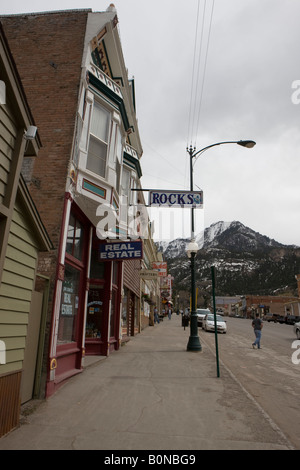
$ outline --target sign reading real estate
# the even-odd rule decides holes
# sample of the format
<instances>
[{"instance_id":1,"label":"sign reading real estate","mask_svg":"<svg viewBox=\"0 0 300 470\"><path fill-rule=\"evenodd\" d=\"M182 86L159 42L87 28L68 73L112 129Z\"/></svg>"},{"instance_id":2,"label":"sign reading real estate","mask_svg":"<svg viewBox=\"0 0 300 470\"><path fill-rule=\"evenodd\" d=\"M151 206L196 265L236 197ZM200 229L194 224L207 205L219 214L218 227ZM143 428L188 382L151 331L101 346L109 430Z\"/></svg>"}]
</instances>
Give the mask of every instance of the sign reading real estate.
<instances>
[{"instance_id":1,"label":"sign reading real estate","mask_svg":"<svg viewBox=\"0 0 300 470\"><path fill-rule=\"evenodd\" d=\"M99 257L100 261L105 261L133 259L139 259L143 258L143 250L142 241L136 241L134 242L128 242L114 243L100 244L100 250Z\"/></svg>"},{"instance_id":2,"label":"sign reading real estate","mask_svg":"<svg viewBox=\"0 0 300 470\"><path fill-rule=\"evenodd\" d=\"M149 205L156 207L169 207L192 208L203 208L203 191L186 191L156 190L151 190L149 193Z\"/></svg>"}]
</instances>

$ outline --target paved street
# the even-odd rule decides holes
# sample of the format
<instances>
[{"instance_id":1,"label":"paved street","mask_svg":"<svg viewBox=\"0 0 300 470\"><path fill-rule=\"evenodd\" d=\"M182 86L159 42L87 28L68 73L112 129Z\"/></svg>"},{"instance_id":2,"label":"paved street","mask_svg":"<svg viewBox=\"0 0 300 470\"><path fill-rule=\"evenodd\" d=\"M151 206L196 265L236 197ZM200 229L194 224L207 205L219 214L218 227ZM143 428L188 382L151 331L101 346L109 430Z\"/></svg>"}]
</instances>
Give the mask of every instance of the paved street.
<instances>
[{"instance_id":1,"label":"paved street","mask_svg":"<svg viewBox=\"0 0 300 470\"><path fill-rule=\"evenodd\" d=\"M148 327L118 351L86 368L83 373L73 378L52 397L38 406L34 412L23 418L21 427L0 440L0 450L8 449L124 450L183 450L188 451L221 449L230 450L245 449L284 450L294 449L293 445L273 419L261 409L255 398L251 397L222 363L220 378L216 374L216 363L212 348L214 334L200 332L203 346L202 352L195 353L186 351L189 329L183 330L180 316L173 315L171 320L166 319L158 325ZM241 348L241 362L251 353L251 362L257 362L258 351L253 351L245 341L236 341L236 333L231 333L229 324L229 333L220 337L220 347L223 357ZM259 382L257 388L261 390Z\"/></svg>"},{"instance_id":2,"label":"paved street","mask_svg":"<svg viewBox=\"0 0 300 470\"><path fill-rule=\"evenodd\" d=\"M228 335L219 335L218 339L220 358L245 388L271 417L283 431L296 448L300 449L299 397L300 369L300 364L293 364L292 355L296 350L291 347L296 338L292 325L284 325L265 322L262 332L262 350L254 350L250 347L254 337L251 320L227 318ZM215 346L214 334L206 333L199 329L201 340L215 352Z\"/></svg>"}]
</instances>

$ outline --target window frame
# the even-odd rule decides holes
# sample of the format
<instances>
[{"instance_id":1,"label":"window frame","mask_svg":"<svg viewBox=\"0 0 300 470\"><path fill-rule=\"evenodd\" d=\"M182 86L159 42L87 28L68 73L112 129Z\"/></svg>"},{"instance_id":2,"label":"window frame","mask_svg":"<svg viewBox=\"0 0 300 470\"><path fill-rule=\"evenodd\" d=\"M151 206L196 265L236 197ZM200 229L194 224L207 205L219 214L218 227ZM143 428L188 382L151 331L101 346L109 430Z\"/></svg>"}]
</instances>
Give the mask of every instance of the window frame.
<instances>
[{"instance_id":1,"label":"window frame","mask_svg":"<svg viewBox=\"0 0 300 470\"><path fill-rule=\"evenodd\" d=\"M86 170L90 172L94 175L101 178L106 179L107 175L107 168L109 159L110 145L110 140L112 129L112 110L101 101L95 98L92 107L90 115L90 119L88 137L87 149L86 166ZM104 140L96 134L92 132L92 123L94 115L94 111L97 106L103 110L107 114L107 118L106 127L107 125L106 135L107 141ZM105 148L105 160L102 156L98 156L97 154L90 152L90 146L91 140ZM92 169L88 168L89 155L93 162L96 162L96 159L103 161L103 166L104 170L103 173L97 172Z\"/></svg>"}]
</instances>

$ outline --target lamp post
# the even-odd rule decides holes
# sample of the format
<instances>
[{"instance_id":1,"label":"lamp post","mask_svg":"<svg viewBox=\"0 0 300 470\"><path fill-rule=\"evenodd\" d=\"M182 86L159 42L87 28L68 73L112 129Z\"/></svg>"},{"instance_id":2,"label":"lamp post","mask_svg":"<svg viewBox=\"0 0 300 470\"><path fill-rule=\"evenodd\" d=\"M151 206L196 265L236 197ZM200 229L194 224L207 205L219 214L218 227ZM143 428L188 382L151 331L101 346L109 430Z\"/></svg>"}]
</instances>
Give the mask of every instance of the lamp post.
<instances>
[{"instance_id":1,"label":"lamp post","mask_svg":"<svg viewBox=\"0 0 300 470\"><path fill-rule=\"evenodd\" d=\"M191 261L191 307L190 330L190 334L188 343L187 348L188 351L201 351L202 348L200 342L198 332L198 328L196 310L196 297L195 274L195 266L194 261L199 248L197 244L193 238L187 247L187 254Z\"/></svg>"},{"instance_id":2,"label":"lamp post","mask_svg":"<svg viewBox=\"0 0 300 470\"><path fill-rule=\"evenodd\" d=\"M191 260L191 310L190 331L190 335L187 347L187 351L201 351L202 349L198 333L197 317L196 312L196 298L195 275L195 257L199 248L195 240L194 213L194 207L191 210L191 241L187 247L187 252L188 256ZM227 144L236 144L248 148L253 148L256 144L253 140L241 140L239 141L226 141L212 144L197 151L195 147L186 148L190 158L190 190L193 191L193 159L212 147Z\"/></svg>"}]
</instances>

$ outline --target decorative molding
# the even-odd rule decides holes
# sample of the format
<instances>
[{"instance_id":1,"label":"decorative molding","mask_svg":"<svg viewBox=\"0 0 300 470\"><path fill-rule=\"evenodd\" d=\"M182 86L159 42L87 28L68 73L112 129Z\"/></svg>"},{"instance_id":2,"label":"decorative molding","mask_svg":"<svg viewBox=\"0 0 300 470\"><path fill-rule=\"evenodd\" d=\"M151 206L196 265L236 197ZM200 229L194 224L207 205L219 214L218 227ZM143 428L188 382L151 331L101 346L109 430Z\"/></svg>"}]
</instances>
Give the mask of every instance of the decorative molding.
<instances>
[{"instance_id":1,"label":"decorative molding","mask_svg":"<svg viewBox=\"0 0 300 470\"><path fill-rule=\"evenodd\" d=\"M102 199L106 199L106 189L103 188L83 178L82 187L85 190L102 198Z\"/></svg>"}]
</instances>

